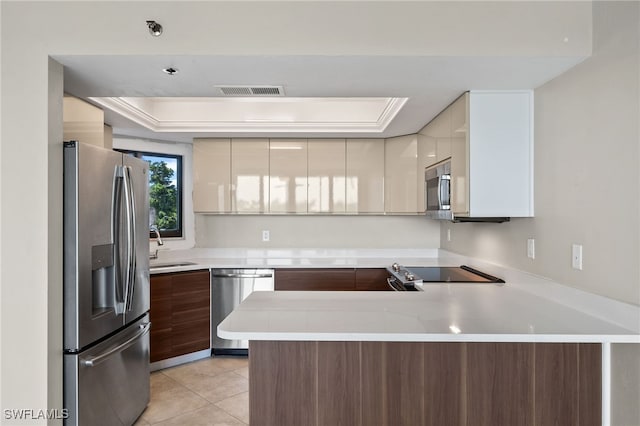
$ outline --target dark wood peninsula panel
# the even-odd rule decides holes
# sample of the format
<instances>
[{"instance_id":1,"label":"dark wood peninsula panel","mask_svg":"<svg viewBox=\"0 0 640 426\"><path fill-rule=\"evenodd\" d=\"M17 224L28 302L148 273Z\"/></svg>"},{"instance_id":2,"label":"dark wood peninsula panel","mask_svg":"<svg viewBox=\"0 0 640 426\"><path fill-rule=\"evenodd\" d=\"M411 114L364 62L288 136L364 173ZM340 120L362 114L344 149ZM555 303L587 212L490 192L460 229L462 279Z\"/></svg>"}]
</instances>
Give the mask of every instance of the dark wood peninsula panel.
<instances>
[{"instance_id":1,"label":"dark wood peninsula panel","mask_svg":"<svg viewBox=\"0 0 640 426\"><path fill-rule=\"evenodd\" d=\"M150 318L152 325L150 335L150 361L153 362L210 348L210 287L209 270L151 275L151 293Z\"/></svg>"},{"instance_id":2,"label":"dark wood peninsula panel","mask_svg":"<svg viewBox=\"0 0 640 426\"><path fill-rule=\"evenodd\" d=\"M275 279L274 286L275 290L285 290L303 291L307 290L320 291L352 291L356 290L371 291L383 291L390 290L385 281L389 275L387 271L383 268L279 268L275 270Z\"/></svg>"},{"instance_id":3,"label":"dark wood peninsula panel","mask_svg":"<svg viewBox=\"0 0 640 426\"><path fill-rule=\"evenodd\" d=\"M556 343L352 342L298 342L250 341L250 417L252 425L384 425L393 426L492 425L526 426L577 425L595 425L601 422L601 383L600 344Z\"/></svg>"}]
</instances>

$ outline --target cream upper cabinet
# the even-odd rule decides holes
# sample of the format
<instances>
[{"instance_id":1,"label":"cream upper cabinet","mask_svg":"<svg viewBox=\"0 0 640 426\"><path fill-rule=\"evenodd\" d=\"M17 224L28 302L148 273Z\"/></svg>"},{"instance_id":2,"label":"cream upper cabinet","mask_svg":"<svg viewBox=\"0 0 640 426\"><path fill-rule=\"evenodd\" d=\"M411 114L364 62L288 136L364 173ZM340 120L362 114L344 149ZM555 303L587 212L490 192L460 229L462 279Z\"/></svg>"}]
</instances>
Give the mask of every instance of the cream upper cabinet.
<instances>
[{"instance_id":1,"label":"cream upper cabinet","mask_svg":"<svg viewBox=\"0 0 640 426\"><path fill-rule=\"evenodd\" d=\"M193 146L193 203L195 212L212 213L227 213L231 211L231 200L230 196L231 178L230 166L231 162L231 139L194 139Z\"/></svg>"},{"instance_id":2,"label":"cream upper cabinet","mask_svg":"<svg viewBox=\"0 0 640 426\"><path fill-rule=\"evenodd\" d=\"M239 213L265 213L269 211L269 139L254 138L246 139L234 138L231 142L231 191L232 211Z\"/></svg>"},{"instance_id":3,"label":"cream upper cabinet","mask_svg":"<svg viewBox=\"0 0 640 426\"><path fill-rule=\"evenodd\" d=\"M307 213L307 139L270 139L269 161L270 167L269 197L271 213Z\"/></svg>"},{"instance_id":4,"label":"cream upper cabinet","mask_svg":"<svg viewBox=\"0 0 640 426\"><path fill-rule=\"evenodd\" d=\"M418 136L415 134L386 139L385 142L385 188L384 192L385 196L385 213L412 213L414 214L418 212L417 178L418 158Z\"/></svg>"},{"instance_id":5,"label":"cream upper cabinet","mask_svg":"<svg viewBox=\"0 0 640 426\"><path fill-rule=\"evenodd\" d=\"M451 157L451 111L447 108L440 113L422 129L418 132L422 137L419 142L419 163L427 167Z\"/></svg>"},{"instance_id":6,"label":"cream upper cabinet","mask_svg":"<svg viewBox=\"0 0 640 426\"><path fill-rule=\"evenodd\" d=\"M448 109L451 113L451 180L451 209L455 215L462 216L469 216L469 188L468 173L469 167L468 108L469 94L465 93L454 102Z\"/></svg>"},{"instance_id":7,"label":"cream upper cabinet","mask_svg":"<svg viewBox=\"0 0 640 426\"><path fill-rule=\"evenodd\" d=\"M436 159L436 139L421 133L417 133L417 150L418 154L416 183L417 187L417 204L418 212L423 212L426 210L425 197L425 169L435 163Z\"/></svg>"},{"instance_id":8,"label":"cream upper cabinet","mask_svg":"<svg viewBox=\"0 0 640 426\"><path fill-rule=\"evenodd\" d=\"M425 169L451 156L451 141L450 139L451 115L448 110L444 110L432 120L418 133L417 146L418 159L417 162L417 206L418 212L423 212L426 210L425 199Z\"/></svg>"},{"instance_id":9,"label":"cream upper cabinet","mask_svg":"<svg viewBox=\"0 0 640 426\"><path fill-rule=\"evenodd\" d=\"M384 181L385 151L383 139L346 139L346 212L351 213L384 213Z\"/></svg>"},{"instance_id":10,"label":"cream upper cabinet","mask_svg":"<svg viewBox=\"0 0 640 426\"><path fill-rule=\"evenodd\" d=\"M308 183L307 204L309 213L346 213L346 144L345 139L308 139Z\"/></svg>"}]
</instances>

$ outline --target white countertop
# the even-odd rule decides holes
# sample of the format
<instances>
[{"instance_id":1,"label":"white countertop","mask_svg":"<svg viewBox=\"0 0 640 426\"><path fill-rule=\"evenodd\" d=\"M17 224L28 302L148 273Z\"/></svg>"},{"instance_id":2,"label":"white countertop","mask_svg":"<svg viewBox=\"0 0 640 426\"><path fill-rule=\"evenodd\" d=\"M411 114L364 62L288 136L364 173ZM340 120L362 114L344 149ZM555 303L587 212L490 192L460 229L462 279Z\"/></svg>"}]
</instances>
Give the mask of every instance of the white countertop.
<instances>
[{"instance_id":1,"label":"white countertop","mask_svg":"<svg viewBox=\"0 0 640 426\"><path fill-rule=\"evenodd\" d=\"M254 292L218 326L218 333L222 338L249 340L353 341L408 341L577 342L640 342L639 332L615 324L507 285L483 284L431 284L424 286L424 292Z\"/></svg>"},{"instance_id":2,"label":"white countertop","mask_svg":"<svg viewBox=\"0 0 640 426\"><path fill-rule=\"evenodd\" d=\"M534 275L436 249L192 249L161 252L158 260L150 263L191 262L195 264L153 270L152 274L214 268L352 267L385 267L394 262L409 266L457 266L465 264L504 279L507 284L425 284L422 292L254 292L218 326L219 335L224 338L246 340L441 341L596 342L640 342L640 307L582 291Z\"/></svg>"}]
</instances>

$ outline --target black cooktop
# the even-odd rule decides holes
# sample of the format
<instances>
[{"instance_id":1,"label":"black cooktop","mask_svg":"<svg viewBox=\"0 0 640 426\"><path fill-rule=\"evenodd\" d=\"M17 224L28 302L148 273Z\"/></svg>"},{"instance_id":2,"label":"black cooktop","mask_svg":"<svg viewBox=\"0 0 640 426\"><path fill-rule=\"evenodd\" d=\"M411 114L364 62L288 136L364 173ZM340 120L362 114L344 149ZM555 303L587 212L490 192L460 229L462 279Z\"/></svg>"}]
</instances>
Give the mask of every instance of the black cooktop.
<instances>
[{"instance_id":1,"label":"black cooktop","mask_svg":"<svg viewBox=\"0 0 640 426\"><path fill-rule=\"evenodd\" d=\"M388 282L392 288L402 290L413 290L416 284L429 283L505 283L502 279L496 277L482 272L465 265L458 267L404 267L396 263L387 269L392 276Z\"/></svg>"},{"instance_id":2,"label":"black cooktop","mask_svg":"<svg viewBox=\"0 0 640 426\"><path fill-rule=\"evenodd\" d=\"M497 278L473 269L463 265L460 267L406 267L406 269L424 282L457 282L461 283L482 282L505 282Z\"/></svg>"}]
</instances>

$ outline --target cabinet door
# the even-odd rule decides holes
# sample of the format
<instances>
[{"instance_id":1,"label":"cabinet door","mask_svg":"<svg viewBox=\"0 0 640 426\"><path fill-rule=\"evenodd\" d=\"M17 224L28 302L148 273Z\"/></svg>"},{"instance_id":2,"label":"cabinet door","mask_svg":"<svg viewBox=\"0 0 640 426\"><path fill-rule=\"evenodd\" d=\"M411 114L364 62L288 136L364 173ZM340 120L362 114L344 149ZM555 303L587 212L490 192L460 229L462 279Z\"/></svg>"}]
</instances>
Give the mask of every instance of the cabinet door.
<instances>
[{"instance_id":1,"label":"cabinet door","mask_svg":"<svg viewBox=\"0 0 640 426\"><path fill-rule=\"evenodd\" d=\"M172 281L170 275L151 275L150 280L150 309L149 313L152 326L150 333L150 361L155 362L172 357L172 292L171 294Z\"/></svg>"},{"instance_id":2,"label":"cabinet door","mask_svg":"<svg viewBox=\"0 0 640 426\"><path fill-rule=\"evenodd\" d=\"M285 268L275 269L274 289L278 291L285 290L301 291L303 290L326 291L344 291L355 290L355 271L351 268L316 268L312 269L298 268L285 269Z\"/></svg>"},{"instance_id":3,"label":"cabinet door","mask_svg":"<svg viewBox=\"0 0 640 426\"><path fill-rule=\"evenodd\" d=\"M449 108L451 116L451 137L455 138L456 136L467 132L468 128L468 97L469 95L468 92L462 95L457 99L453 102Z\"/></svg>"},{"instance_id":4,"label":"cabinet door","mask_svg":"<svg viewBox=\"0 0 640 426\"><path fill-rule=\"evenodd\" d=\"M309 139L308 144L308 213L344 213L346 209L346 152L344 139Z\"/></svg>"},{"instance_id":5,"label":"cabinet door","mask_svg":"<svg viewBox=\"0 0 640 426\"><path fill-rule=\"evenodd\" d=\"M418 154L417 177L416 181L417 187L417 207L419 212L425 212L426 208L425 195L425 169L430 166L436 163L436 138L431 135L430 125L426 125L417 136L417 150Z\"/></svg>"},{"instance_id":6,"label":"cabinet door","mask_svg":"<svg viewBox=\"0 0 640 426\"><path fill-rule=\"evenodd\" d=\"M346 139L346 211L350 213L384 213L384 172L385 162L384 141L380 139Z\"/></svg>"},{"instance_id":7,"label":"cabinet door","mask_svg":"<svg viewBox=\"0 0 640 426\"><path fill-rule=\"evenodd\" d=\"M230 166L231 152L229 139L195 139L193 143L193 204L195 212L227 213L231 211L231 200L230 196L231 178Z\"/></svg>"},{"instance_id":8,"label":"cabinet door","mask_svg":"<svg viewBox=\"0 0 640 426\"><path fill-rule=\"evenodd\" d=\"M459 216L468 216L469 212L469 144L468 119L468 93L465 94L459 98L448 108L451 112L451 179L451 207L454 213Z\"/></svg>"},{"instance_id":9,"label":"cabinet door","mask_svg":"<svg viewBox=\"0 0 640 426\"><path fill-rule=\"evenodd\" d=\"M307 139L270 139L270 213L307 213Z\"/></svg>"},{"instance_id":10,"label":"cabinet door","mask_svg":"<svg viewBox=\"0 0 640 426\"><path fill-rule=\"evenodd\" d=\"M480 426L510 425L533 426L534 400L534 344L528 343L491 343L471 343L467 345L466 386L466 403L469 425Z\"/></svg>"},{"instance_id":11,"label":"cabinet door","mask_svg":"<svg viewBox=\"0 0 640 426\"><path fill-rule=\"evenodd\" d=\"M154 362L210 348L210 287L209 270L200 271L151 275L151 294L150 319L153 325L150 334L150 361Z\"/></svg>"},{"instance_id":12,"label":"cabinet door","mask_svg":"<svg viewBox=\"0 0 640 426\"><path fill-rule=\"evenodd\" d=\"M433 125L431 122L418 133L418 164L423 168L429 167L437 162L436 155L437 140L432 129Z\"/></svg>"},{"instance_id":13,"label":"cabinet door","mask_svg":"<svg viewBox=\"0 0 640 426\"><path fill-rule=\"evenodd\" d=\"M356 290L365 291L391 291L391 290L387 283L387 279L389 274L385 268L358 268L355 272L355 284Z\"/></svg>"},{"instance_id":14,"label":"cabinet door","mask_svg":"<svg viewBox=\"0 0 640 426\"><path fill-rule=\"evenodd\" d=\"M172 337L173 357L210 348L210 280L208 271L177 273L172 276Z\"/></svg>"},{"instance_id":15,"label":"cabinet door","mask_svg":"<svg viewBox=\"0 0 640 426\"><path fill-rule=\"evenodd\" d=\"M238 139L234 138L231 142L231 153L232 211L240 213L263 213L268 212L269 204L269 140L256 138L248 139Z\"/></svg>"},{"instance_id":16,"label":"cabinet door","mask_svg":"<svg viewBox=\"0 0 640 426\"><path fill-rule=\"evenodd\" d=\"M385 213L417 213L418 209L417 205L418 201L417 188L417 168L418 164L417 143L417 135L408 135L385 140Z\"/></svg>"},{"instance_id":17,"label":"cabinet door","mask_svg":"<svg viewBox=\"0 0 640 426\"><path fill-rule=\"evenodd\" d=\"M444 110L432 121L433 129L431 135L436 141L436 158L434 164L442 161L450 157L451 157L451 109L449 107Z\"/></svg>"}]
</instances>

